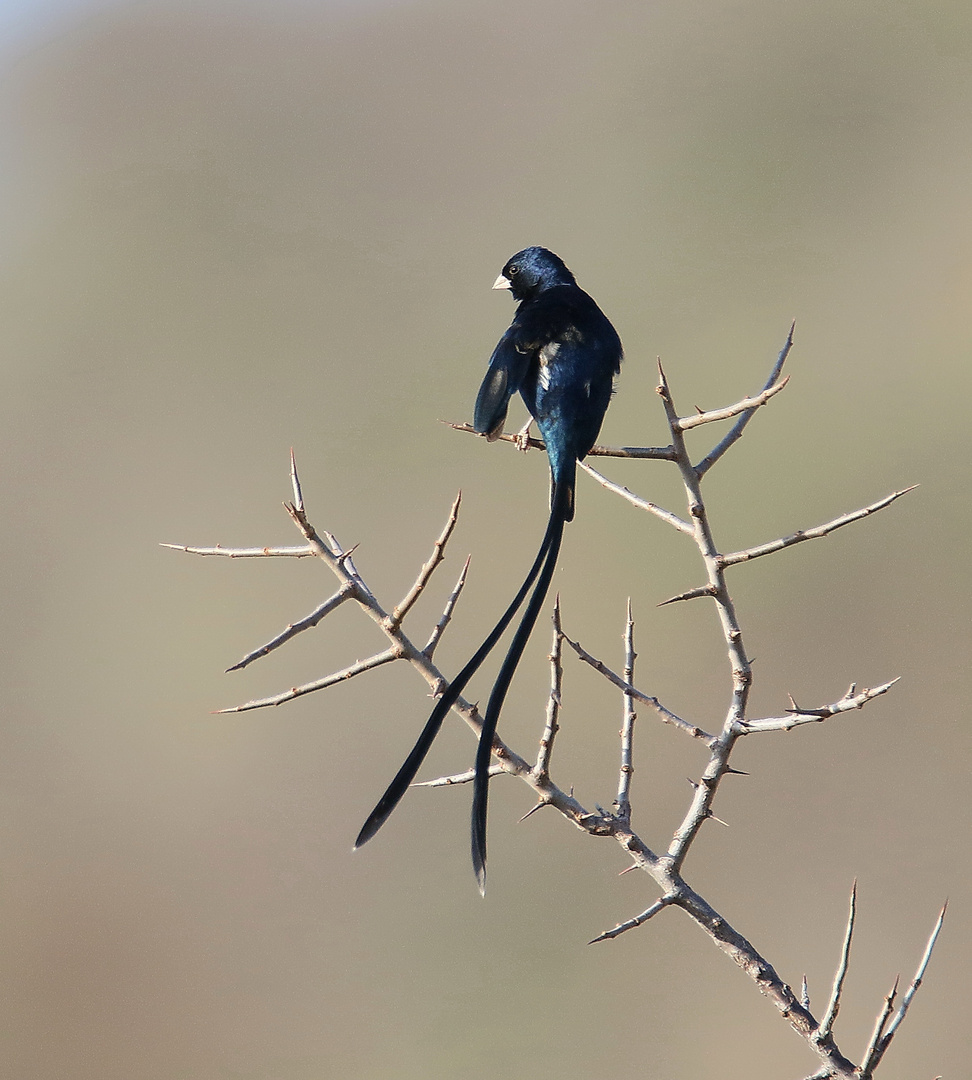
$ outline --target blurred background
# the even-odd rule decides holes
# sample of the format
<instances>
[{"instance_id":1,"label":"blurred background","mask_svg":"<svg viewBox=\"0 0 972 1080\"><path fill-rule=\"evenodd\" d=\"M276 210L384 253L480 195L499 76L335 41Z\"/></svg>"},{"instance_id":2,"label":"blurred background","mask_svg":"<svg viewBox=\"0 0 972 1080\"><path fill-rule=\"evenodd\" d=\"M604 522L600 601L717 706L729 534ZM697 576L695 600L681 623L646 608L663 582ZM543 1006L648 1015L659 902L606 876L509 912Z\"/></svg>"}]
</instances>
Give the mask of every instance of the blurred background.
<instances>
[{"instance_id":1,"label":"blurred background","mask_svg":"<svg viewBox=\"0 0 972 1080\"><path fill-rule=\"evenodd\" d=\"M413 792L377 840L352 858L351 840L428 715L425 684L400 664L275 710L217 717L210 711L315 679L384 648L384 638L351 604L287 648L238 674L222 671L332 593L334 582L317 562L201 560L157 544L298 544L287 514L289 447L296 449L310 520L357 548L356 565L388 608L408 589L461 486L463 513L444 565L405 627L422 643L469 552L471 579L437 659L447 673L459 668L530 564L546 520L546 460L449 431L439 420L467 420L490 350L513 314L509 298L488 288L511 253L538 242L560 253L620 330L628 357L601 439L635 446L666 441L653 364L660 353L682 412L725 405L759 388L796 317L789 384L706 481L718 544L728 551L811 526L916 482L920 488L871 520L732 572L731 584L755 669L754 716L836 700L848 686L903 678L890 695L828 724L744 740L715 811L686 864L686 877L796 985L805 972L818 1015L834 972L852 879L859 879L859 927L836 1036L858 1061L894 974L911 975L943 898L952 908L924 986L881 1071L885 1079L964 1075L969 1055L969 416L972 277L972 9L964 2L702 0L687 5L536 0L6 3L0 12L0 269L4 646L0 792L4 1078L95 1080L345 1080L805 1077L815 1061L750 981L678 911L598 947L584 942L649 905L657 891L609 842L592 841L547 811L517 825L533 800L510 778L492 784L490 897L480 901L468 862L468 788ZM637 617L638 685L701 726L718 726L730 683L714 611L703 602L656 609L659 600L702 582L695 549L685 538L583 478L557 578L567 632L617 667L627 597ZM554 777L588 805L612 803L621 702L595 673L569 660ZM702 750L643 711L636 742L635 827L662 848L686 809ZM542 620L503 715L503 737L531 755L542 728L550 629ZM664 462L600 462L606 474L681 513L679 480ZM430 777L469 766L474 740L452 720L422 773ZM708 427L691 440L700 457L720 432ZM488 670L469 691L485 698Z\"/></svg>"}]
</instances>

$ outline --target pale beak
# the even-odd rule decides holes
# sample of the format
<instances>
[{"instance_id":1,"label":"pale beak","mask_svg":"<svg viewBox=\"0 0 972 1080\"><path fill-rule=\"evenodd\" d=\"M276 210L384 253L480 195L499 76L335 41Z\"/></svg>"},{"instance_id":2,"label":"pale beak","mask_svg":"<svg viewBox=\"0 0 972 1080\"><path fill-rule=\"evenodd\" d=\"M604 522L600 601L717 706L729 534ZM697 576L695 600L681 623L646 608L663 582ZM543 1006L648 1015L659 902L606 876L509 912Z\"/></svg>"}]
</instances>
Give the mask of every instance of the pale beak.
<instances>
[{"instance_id":1,"label":"pale beak","mask_svg":"<svg viewBox=\"0 0 972 1080\"><path fill-rule=\"evenodd\" d=\"M511 289L511 283L508 278L501 274L496 280L492 286L492 290Z\"/></svg>"}]
</instances>

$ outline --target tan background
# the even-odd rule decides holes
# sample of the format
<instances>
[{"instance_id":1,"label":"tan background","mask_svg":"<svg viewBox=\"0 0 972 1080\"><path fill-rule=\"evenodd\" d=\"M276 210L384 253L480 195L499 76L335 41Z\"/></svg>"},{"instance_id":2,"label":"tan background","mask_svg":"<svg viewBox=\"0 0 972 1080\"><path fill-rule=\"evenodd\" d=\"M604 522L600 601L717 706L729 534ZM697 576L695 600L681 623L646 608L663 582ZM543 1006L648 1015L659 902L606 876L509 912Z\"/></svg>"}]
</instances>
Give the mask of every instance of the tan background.
<instances>
[{"instance_id":1,"label":"tan background","mask_svg":"<svg viewBox=\"0 0 972 1080\"><path fill-rule=\"evenodd\" d=\"M835 699L848 685L904 677L890 697L824 726L746 740L716 809L732 826L705 829L685 873L795 984L806 971L818 1009L833 972L851 879L860 878L860 931L837 1036L857 1058L893 974L912 971L941 900L952 897L951 915L921 994L881 1073L887 1080L969 1075L969 419L972 279L972 10L966 2L623 3L430 1L425 3L140 3L73 12L8 42L2 84L3 561L2 910L3 1076L20 1080L376 1080L380 1078L797 1078L813 1071L811 1056L744 976L676 912L617 942L586 948L589 937L646 907L656 892L610 844L590 841L548 812L516 826L531 797L512 780L493 785L490 897L480 902L467 863L468 789L412 793L383 835L352 859L350 841L427 714L423 685L403 664L273 712L214 718L209 710L315 678L383 647L376 630L350 606L295 645L238 675L221 670L330 594L333 582L314 562L207 562L159 549L156 542L297 543L286 515L288 447L296 446L312 520L359 547L357 565L388 604L409 585L460 485L467 504L446 565L413 620L419 639L469 551L471 584L439 660L454 672L531 560L545 516L545 462L449 432L437 419L467 419L487 356L513 309L488 287L508 255L531 242L559 251L619 327L629 357L603 438L637 445L664 438L652 364L660 352L683 408L720 406L760 385L793 317L799 318L790 385L707 482L720 544L727 551L825 520L913 482L922 487L869 523L733 572L732 587L757 669L756 714ZM626 596L637 614L641 683L680 713L712 727L725 706L726 667L712 612L702 604L656 610L657 601L701 580L688 542L583 479L558 578L568 631L616 664ZM555 774L589 804L614 797L618 699L572 662ZM700 750L645 715L638 733L635 821L648 841L663 845L685 807ZM503 734L526 753L536 745L544 699L546 628L532 645L503 718ZM609 463L611 477L680 510L677 479L660 463ZM466 767L473 740L451 721L424 774Z\"/></svg>"}]
</instances>

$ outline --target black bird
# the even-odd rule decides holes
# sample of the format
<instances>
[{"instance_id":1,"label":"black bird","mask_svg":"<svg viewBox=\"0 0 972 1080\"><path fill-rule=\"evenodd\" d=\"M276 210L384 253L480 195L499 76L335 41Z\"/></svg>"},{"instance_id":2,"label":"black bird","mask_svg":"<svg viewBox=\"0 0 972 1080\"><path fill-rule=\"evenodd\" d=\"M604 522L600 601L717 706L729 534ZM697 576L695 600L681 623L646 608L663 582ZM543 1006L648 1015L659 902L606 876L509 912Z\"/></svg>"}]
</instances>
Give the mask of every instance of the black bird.
<instances>
[{"instance_id":1,"label":"black bird","mask_svg":"<svg viewBox=\"0 0 972 1080\"><path fill-rule=\"evenodd\" d=\"M545 442L551 474L549 521L536 558L514 599L481 646L443 693L410 754L362 828L354 847L360 847L377 832L409 787L452 705L501 637L533 586L532 594L494 684L484 716L476 760L471 829L472 858L481 892L485 892L486 830L489 762L498 719L509 686L545 599L557 561L565 523L573 519L576 464L586 456L597 438L622 360L622 345L614 328L591 297L577 286L574 276L559 257L543 247L529 247L511 257L492 288L510 290L518 305L512 324L497 344L475 403L474 427L492 442L501 434L512 394L519 391Z\"/></svg>"}]
</instances>

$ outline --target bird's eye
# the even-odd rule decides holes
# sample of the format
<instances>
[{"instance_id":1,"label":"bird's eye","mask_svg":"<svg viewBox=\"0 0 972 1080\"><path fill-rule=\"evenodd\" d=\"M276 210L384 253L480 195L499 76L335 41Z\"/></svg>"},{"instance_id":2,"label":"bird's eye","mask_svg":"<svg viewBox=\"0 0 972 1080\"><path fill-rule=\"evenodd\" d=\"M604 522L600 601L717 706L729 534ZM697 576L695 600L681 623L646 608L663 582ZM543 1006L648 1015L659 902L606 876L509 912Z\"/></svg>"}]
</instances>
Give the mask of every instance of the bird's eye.
<instances>
[{"instance_id":1,"label":"bird's eye","mask_svg":"<svg viewBox=\"0 0 972 1080\"><path fill-rule=\"evenodd\" d=\"M507 276L511 278L518 274L520 269L518 265L514 265L509 267Z\"/></svg>"}]
</instances>

